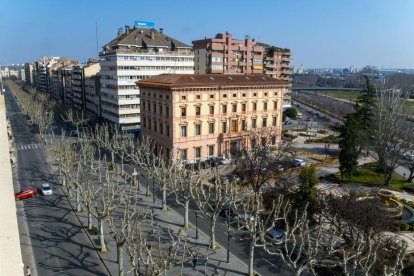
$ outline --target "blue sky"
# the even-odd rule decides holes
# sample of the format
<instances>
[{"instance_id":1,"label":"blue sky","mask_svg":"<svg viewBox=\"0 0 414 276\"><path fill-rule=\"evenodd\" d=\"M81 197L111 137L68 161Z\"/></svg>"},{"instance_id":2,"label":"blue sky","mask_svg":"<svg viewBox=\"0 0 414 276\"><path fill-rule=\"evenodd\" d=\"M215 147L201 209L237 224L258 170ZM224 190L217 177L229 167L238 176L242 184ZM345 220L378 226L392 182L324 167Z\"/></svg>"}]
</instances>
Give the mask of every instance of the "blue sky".
<instances>
[{"instance_id":1,"label":"blue sky","mask_svg":"<svg viewBox=\"0 0 414 276\"><path fill-rule=\"evenodd\" d=\"M155 22L155 28L164 28L165 33L188 44L193 40L214 36L218 33L227 31L237 38L242 38L246 35L264 42L291 49L295 65L303 64L305 68L328 67L342 67L372 65L387 68L414 68L414 0L258 0L254 1L236 0L170 0L145 1L139 0L118 0L0 0L0 65L32 61L43 55L65 56L85 62L89 57L96 57L95 27L98 23L99 48L114 37L119 27L133 24L135 20L146 20Z\"/></svg>"}]
</instances>

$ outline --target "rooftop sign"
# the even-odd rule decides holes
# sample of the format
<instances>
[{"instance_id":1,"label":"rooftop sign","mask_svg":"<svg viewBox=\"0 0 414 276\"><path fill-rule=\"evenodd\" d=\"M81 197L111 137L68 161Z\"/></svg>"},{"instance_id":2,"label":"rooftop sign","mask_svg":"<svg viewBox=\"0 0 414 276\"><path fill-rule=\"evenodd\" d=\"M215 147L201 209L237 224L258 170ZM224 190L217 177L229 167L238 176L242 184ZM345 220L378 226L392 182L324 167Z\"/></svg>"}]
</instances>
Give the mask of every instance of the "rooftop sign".
<instances>
[{"instance_id":1,"label":"rooftop sign","mask_svg":"<svg viewBox=\"0 0 414 276\"><path fill-rule=\"evenodd\" d=\"M150 28L148 27L153 27L155 26L154 22L142 21L135 21L135 22L134 26L140 28L145 27Z\"/></svg>"}]
</instances>

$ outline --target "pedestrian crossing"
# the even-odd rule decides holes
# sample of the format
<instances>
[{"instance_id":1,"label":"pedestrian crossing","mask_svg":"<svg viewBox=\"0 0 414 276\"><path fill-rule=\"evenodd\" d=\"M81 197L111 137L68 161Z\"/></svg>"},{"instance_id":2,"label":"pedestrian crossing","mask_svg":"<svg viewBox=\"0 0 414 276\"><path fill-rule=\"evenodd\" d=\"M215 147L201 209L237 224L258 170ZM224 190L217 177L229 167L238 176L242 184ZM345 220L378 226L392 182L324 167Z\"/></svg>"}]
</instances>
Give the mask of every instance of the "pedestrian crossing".
<instances>
[{"instance_id":1,"label":"pedestrian crossing","mask_svg":"<svg viewBox=\"0 0 414 276\"><path fill-rule=\"evenodd\" d=\"M41 143L36 143L34 144L18 145L16 145L16 150L30 150L44 148L45 146L45 144Z\"/></svg>"}]
</instances>

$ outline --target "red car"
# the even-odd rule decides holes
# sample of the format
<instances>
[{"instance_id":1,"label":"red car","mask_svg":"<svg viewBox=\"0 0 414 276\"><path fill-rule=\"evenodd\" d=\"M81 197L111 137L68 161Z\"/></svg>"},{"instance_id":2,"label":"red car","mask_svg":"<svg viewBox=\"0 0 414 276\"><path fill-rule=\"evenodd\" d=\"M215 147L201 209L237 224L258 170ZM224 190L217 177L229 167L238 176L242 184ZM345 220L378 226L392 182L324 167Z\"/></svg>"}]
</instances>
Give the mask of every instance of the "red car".
<instances>
[{"instance_id":1,"label":"red car","mask_svg":"<svg viewBox=\"0 0 414 276\"><path fill-rule=\"evenodd\" d=\"M21 191L17 193L15 193L15 199L19 199L20 200L35 196L37 193L35 188L33 187L26 187L28 188L21 189Z\"/></svg>"}]
</instances>

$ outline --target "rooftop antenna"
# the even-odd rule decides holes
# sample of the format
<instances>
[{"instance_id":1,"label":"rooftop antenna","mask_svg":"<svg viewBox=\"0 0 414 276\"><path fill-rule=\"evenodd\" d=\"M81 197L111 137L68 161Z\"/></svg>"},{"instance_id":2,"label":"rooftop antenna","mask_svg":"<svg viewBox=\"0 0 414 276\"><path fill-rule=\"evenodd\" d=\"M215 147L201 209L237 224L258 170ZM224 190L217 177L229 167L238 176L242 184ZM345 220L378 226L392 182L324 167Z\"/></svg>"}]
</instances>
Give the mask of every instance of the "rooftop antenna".
<instances>
[{"instance_id":1,"label":"rooftop antenna","mask_svg":"<svg viewBox=\"0 0 414 276\"><path fill-rule=\"evenodd\" d=\"M96 45L97 57L99 60L99 55L98 40L98 25L96 21Z\"/></svg>"}]
</instances>

